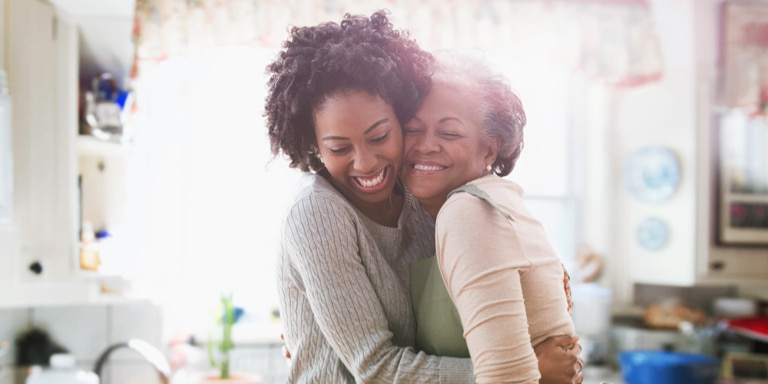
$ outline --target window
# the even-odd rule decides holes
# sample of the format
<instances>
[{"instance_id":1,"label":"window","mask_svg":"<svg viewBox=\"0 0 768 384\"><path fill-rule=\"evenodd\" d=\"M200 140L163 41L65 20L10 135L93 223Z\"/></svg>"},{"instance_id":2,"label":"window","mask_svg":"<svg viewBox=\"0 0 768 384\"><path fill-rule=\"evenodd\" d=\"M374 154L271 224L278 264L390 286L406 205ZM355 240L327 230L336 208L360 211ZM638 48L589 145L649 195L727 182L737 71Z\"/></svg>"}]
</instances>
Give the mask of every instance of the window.
<instances>
[{"instance_id":1,"label":"window","mask_svg":"<svg viewBox=\"0 0 768 384\"><path fill-rule=\"evenodd\" d=\"M237 337L253 340L275 340L280 334L279 322L270 321L270 312L278 305L275 275L275 259L284 211L293 196L292 192L300 173L289 168L283 159L272 159L263 114L266 85L265 68L277 51L244 47L227 47L184 58L172 58L159 63L143 63L139 103L141 119L129 167L127 224L125 229L126 249L134 255L122 268L132 280L139 295L155 298L164 304L168 336L180 328L203 333L212 322L208 312L216 306L221 292L234 291L236 305L245 306L252 325ZM531 60L526 61L490 55L490 59L502 68L523 102L528 117L524 152L510 178L523 186L529 208L542 221L558 254L567 262L572 259L576 235L574 230L578 207L574 185L574 160L577 147L572 144L575 125L570 115L572 76L566 68Z\"/></svg>"},{"instance_id":2,"label":"window","mask_svg":"<svg viewBox=\"0 0 768 384\"><path fill-rule=\"evenodd\" d=\"M571 271L577 240L580 236L576 232L580 206L577 180L580 173L578 136L579 120L574 112L575 106L579 105L578 97L583 87L579 74L564 65L541 59L512 57L499 53L490 53L488 58L507 78L515 92L522 101L527 118L527 123L524 129L524 148L513 172L507 177L522 186L527 206L531 212L543 225L555 250Z\"/></svg>"},{"instance_id":3,"label":"window","mask_svg":"<svg viewBox=\"0 0 768 384\"><path fill-rule=\"evenodd\" d=\"M300 173L289 168L283 158L272 159L263 113L263 102L266 95L266 68L276 51L243 47L227 47L184 58L172 58L143 69L139 90L140 121L129 169L128 215L126 237L136 256L124 269L132 279L138 295L156 299L164 305L168 326L203 331L212 321L208 311L215 309L221 292L234 291L235 304L247 307L248 316L258 322L268 324L271 310L278 305L274 263L283 212ZM261 327L273 340L281 333ZM269 338L267 334L250 336Z\"/></svg>"}]
</instances>

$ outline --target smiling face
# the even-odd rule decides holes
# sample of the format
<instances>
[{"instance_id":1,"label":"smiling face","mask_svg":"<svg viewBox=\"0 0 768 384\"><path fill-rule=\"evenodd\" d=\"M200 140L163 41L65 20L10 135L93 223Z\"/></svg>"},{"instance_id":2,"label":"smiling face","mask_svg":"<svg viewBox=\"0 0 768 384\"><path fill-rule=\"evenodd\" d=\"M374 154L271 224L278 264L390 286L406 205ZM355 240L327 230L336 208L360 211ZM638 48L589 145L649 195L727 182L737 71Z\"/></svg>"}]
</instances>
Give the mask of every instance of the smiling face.
<instances>
[{"instance_id":1,"label":"smiling face","mask_svg":"<svg viewBox=\"0 0 768 384\"><path fill-rule=\"evenodd\" d=\"M397 173L402 163L402 130L392 107L379 96L359 90L349 90L332 95L316 108L314 112L315 133L320 156L332 180L333 185L356 206L364 211L368 207L389 201L397 179Z\"/></svg>"},{"instance_id":2,"label":"smiling face","mask_svg":"<svg viewBox=\"0 0 768 384\"><path fill-rule=\"evenodd\" d=\"M496 156L497 146L486 138L482 130L478 108L471 102L467 102L468 95L454 87L436 82L414 118L405 125L404 154L404 164L401 174L402 180L410 191L435 218L450 191L470 181L489 173L486 169L487 165L492 164Z\"/></svg>"}]
</instances>

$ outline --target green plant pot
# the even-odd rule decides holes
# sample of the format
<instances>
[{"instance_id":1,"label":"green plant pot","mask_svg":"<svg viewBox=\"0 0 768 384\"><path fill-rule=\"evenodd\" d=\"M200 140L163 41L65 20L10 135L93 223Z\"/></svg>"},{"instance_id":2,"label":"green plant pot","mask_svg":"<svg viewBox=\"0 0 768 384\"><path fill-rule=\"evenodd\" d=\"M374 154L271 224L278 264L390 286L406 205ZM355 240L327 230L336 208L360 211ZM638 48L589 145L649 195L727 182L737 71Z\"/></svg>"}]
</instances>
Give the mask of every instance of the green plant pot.
<instances>
[{"instance_id":1,"label":"green plant pot","mask_svg":"<svg viewBox=\"0 0 768 384\"><path fill-rule=\"evenodd\" d=\"M262 384L261 378L255 375L247 374L230 374L230 379L220 379L218 374L213 373L202 376L195 384Z\"/></svg>"}]
</instances>

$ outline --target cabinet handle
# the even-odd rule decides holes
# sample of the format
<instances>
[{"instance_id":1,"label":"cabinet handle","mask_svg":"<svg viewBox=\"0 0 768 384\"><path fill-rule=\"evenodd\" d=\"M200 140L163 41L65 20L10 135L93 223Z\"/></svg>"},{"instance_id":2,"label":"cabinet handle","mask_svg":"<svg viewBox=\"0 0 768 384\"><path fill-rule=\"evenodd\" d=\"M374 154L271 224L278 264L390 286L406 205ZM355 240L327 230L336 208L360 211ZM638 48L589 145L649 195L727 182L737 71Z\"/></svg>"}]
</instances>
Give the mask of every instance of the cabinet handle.
<instances>
[{"instance_id":1,"label":"cabinet handle","mask_svg":"<svg viewBox=\"0 0 768 384\"><path fill-rule=\"evenodd\" d=\"M39 261L35 261L29 265L29 270L35 274L38 275L42 274L43 270L43 266L41 262Z\"/></svg>"}]
</instances>

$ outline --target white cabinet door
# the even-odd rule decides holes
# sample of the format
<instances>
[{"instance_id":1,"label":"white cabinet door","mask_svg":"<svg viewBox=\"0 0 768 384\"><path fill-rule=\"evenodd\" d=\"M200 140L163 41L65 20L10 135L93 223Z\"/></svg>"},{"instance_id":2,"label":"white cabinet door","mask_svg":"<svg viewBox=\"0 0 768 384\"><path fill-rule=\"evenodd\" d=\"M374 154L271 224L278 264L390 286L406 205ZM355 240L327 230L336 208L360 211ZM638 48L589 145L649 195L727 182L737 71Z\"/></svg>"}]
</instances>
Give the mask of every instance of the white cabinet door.
<instances>
[{"instance_id":1,"label":"white cabinet door","mask_svg":"<svg viewBox=\"0 0 768 384\"><path fill-rule=\"evenodd\" d=\"M9 59L9 87L14 99L12 124L14 177L14 226L17 230L15 249L10 263L15 287L11 299L0 298L7 305L9 300L31 303L36 303L37 296L56 301L57 296L70 295L74 278L77 244L77 168L76 159L78 58L76 25L58 16L53 6L40 0L10 0ZM29 267L37 262L43 268L35 273Z\"/></svg>"},{"instance_id":2,"label":"white cabinet door","mask_svg":"<svg viewBox=\"0 0 768 384\"><path fill-rule=\"evenodd\" d=\"M9 96L2 93L2 89L0 89L0 226L5 226L11 224L13 208L13 170L12 166L13 162L12 154L11 131L11 100ZM3 87L2 82L0 82L0 87Z\"/></svg>"}]
</instances>

